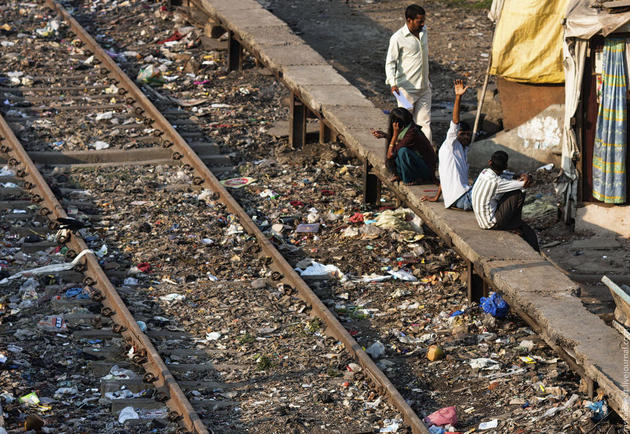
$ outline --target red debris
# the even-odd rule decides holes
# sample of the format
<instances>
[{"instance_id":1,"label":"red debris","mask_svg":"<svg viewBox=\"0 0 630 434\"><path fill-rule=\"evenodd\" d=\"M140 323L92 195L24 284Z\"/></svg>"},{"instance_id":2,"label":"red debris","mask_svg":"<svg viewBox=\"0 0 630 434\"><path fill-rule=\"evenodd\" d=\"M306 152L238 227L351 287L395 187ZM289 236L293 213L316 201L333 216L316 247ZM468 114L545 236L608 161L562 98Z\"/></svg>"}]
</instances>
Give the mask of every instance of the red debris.
<instances>
[{"instance_id":1,"label":"red debris","mask_svg":"<svg viewBox=\"0 0 630 434\"><path fill-rule=\"evenodd\" d=\"M362 223L364 222L364 218L363 214L357 212L349 218L349 221L353 223Z\"/></svg>"}]
</instances>

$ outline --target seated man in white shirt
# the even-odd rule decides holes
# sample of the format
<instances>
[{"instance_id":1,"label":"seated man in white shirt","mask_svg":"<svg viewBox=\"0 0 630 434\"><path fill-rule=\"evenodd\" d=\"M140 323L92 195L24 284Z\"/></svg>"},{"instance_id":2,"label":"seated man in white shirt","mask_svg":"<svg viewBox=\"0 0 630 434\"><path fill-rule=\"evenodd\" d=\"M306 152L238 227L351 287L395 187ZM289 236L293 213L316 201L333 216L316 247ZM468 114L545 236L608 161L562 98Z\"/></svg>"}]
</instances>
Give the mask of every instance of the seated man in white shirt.
<instances>
[{"instance_id":1,"label":"seated man in white shirt","mask_svg":"<svg viewBox=\"0 0 630 434\"><path fill-rule=\"evenodd\" d=\"M496 151L489 162L489 167L484 169L477 178L472 189L472 197L473 209L479 226L483 229L510 230L519 234L534 250L539 251L539 246L536 234L521 218L522 209L526 194L521 190L531 185L532 179L530 175L524 174L517 180L503 178L500 176L507 167L508 157L507 153L503 151Z\"/></svg>"},{"instance_id":2,"label":"seated man in white shirt","mask_svg":"<svg viewBox=\"0 0 630 434\"><path fill-rule=\"evenodd\" d=\"M472 210L472 201L471 196L472 188L468 183L468 173L469 167L467 159L472 133L469 125L464 122L460 122L459 114L461 98L467 89L462 80L455 80L454 85L455 99L452 116L452 120L445 140L439 150L438 156L439 164L438 168L440 181L440 186L437 193L434 197L423 196L422 200L436 202L442 193L444 197L444 204L446 208L456 208L464 210Z\"/></svg>"}]
</instances>

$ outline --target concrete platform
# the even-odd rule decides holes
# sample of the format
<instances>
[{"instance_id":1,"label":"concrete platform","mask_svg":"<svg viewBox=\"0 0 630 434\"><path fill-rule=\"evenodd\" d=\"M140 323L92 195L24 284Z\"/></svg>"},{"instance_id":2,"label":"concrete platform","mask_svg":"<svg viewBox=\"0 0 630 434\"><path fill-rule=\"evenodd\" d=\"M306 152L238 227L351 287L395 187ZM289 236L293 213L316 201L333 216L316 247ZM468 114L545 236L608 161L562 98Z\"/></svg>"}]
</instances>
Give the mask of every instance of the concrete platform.
<instances>
[{"instance_id":1,"label":"concrete platform","mask_svg":"<svg viewBox=\"0 0 630 434\"><path fill-rule=\"evenodd\" d=\"M259 49L267 47L297 45L305 45L303 40L296 35L292 33L287 25L283 23L282 26L275 25L271 26L250 27L245 29L239 29L239 35L242 42L250 47L255 47ZM279 32L283 32L289 36L283 39L279 39L274 36Z\"/></svg>"},{"instance_id":2,"label":"concrete platform","mask_svg":"<svg viewBox=\"0 0 630 434\"><path fill-rule=\"evenodd\" d=\"M200 0L206 13L234 32L238 40L270 69L276 72L293 93L297 95L310 111L322 117L328 126L339 134L350 151L369 162L372 171L470 264L471 276L479 276L485 283L503 294L511 305L570 366L587 380L591 390L601 387L611 405L626 421L630 422L630 380L624 374L624 356L628 350L628 345L617 331L608 326L596 315L588 311L578 298L580 287L529 247L521 238L508 232L480 230L472 213L444 209L443 204L422 202L421 196L436 186L418 186L390 185L385 167L385 142L370 135L369 128L386 129L386 116L330 68L326 60L300 40L289 28L282 25L254 0ZM266 26L274 32L264 34ZM261 35L259 40L252 40L253 35Z\"/></svg>"}]
</instances>

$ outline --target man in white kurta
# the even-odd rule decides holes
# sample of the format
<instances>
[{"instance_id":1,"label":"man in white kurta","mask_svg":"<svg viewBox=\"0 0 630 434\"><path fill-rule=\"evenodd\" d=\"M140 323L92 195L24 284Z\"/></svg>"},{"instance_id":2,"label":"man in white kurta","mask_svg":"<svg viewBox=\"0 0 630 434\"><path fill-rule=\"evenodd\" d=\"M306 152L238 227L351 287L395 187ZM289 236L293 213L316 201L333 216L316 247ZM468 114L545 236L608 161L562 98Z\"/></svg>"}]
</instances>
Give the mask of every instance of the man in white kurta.
<instances>
[{"instance_id":1,"label":"man in white kurta","mask_svg":"<svg viewBox=\"0 0 630 434\"><path fill-rule=\"evenodd\" d=\"M455 80L454 85L455 98L451 123L445 139L438 152L440 184L437 194L433 197L424 196L420 199L436 202L442 193L444 200L444 207L449 208L456 208L464 210L472 210L471 187L468 183L468 173L469 167L467 159L471 137L471 130L468 124L460 121L459 110L460 112L461 99L467 89L462 80Z\"/></svg>"},{"instance_id":2,"label":"man in white kurta","mask_svg":"<svg viewBox=\"0 0 630 434\"><path fill-rule=\"evenodd\" d=\"M431 89L429 78L428 45L425 23L425 12L423 8L417 5L409 5L405 12L406 24L391 36L385 65L386 75L386 83L391 87L392 93L399 92L413 105L413 115L415 123L420 126L426 137L432 142L432 137L430 125L431 105ZM400 102L398 106L403 106Z\"/></svg>"}]
</instances>

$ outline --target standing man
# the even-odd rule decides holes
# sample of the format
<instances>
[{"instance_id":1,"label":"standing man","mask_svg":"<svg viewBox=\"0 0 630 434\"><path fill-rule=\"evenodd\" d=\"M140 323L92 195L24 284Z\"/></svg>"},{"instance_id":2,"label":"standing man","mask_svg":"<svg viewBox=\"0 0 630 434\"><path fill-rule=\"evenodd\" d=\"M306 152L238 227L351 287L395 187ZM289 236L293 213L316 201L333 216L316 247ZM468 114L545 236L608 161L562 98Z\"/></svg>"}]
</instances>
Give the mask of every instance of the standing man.
<instances>
[{"instance_id":1,"label":"standing man","mask_svg":"<svg viewBox=\"0 0 630 434\"><path fill-rule=\"evenodd\" d=\"M432 137L430 125L431 105L431 88L429 80L428 44L425 23L425 10L419 6L414 4L407 7L405 13L406 24L391 36L386 61L386 82L391 88L392 93L401 93L413 107L413 114L414 122L421 127L423 132L432 144ZM399 101L399 107L404 105Z\"/></svg>"}]
</instances>

